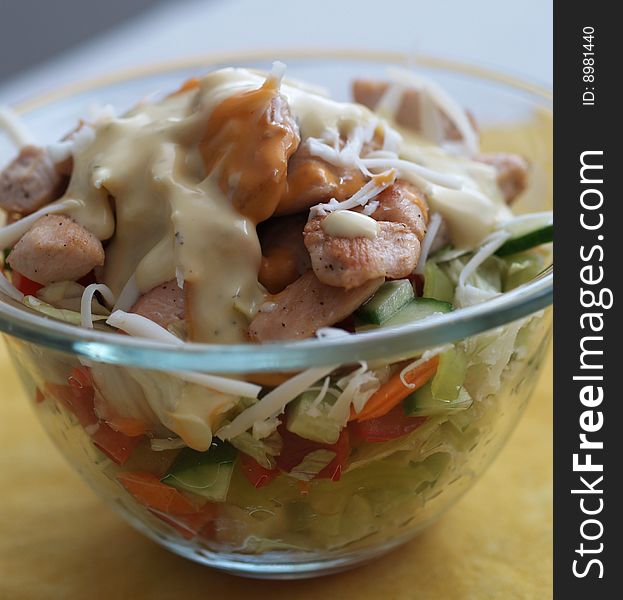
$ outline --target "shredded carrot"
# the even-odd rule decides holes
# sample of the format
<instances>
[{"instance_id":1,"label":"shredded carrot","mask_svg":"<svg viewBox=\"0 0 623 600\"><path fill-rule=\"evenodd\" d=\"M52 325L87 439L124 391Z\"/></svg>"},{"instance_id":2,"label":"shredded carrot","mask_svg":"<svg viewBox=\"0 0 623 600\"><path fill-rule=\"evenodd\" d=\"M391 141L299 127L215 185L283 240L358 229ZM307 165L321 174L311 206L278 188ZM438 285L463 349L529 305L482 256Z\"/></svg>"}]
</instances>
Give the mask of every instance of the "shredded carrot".
<instances>
[{"instance_id":1,"label":"shredded carrot","mask_svg":"<svg viewBox=\"0 0 623 600\"><path fill-rule=\"evenodd\" d=\"M400 370L375 392L369 399L361 412L356 413L352 410L350 420L364 421L381 417L395 407L411 393L425 384L436 372L440 357L435 356L426 362L405 373L404 380L410 385L405 387Z\"/></svg>"},{"instance_id":2,"label":"shredded carrot","mask_svg":"<svg viewBox=\"0 0 623 600\"><path fill-rule=\"evenodd\" d=\"M180 515L196 513L200 508L176 489L160 482L156 476L150 473L137 471L133 472L129 471L118 473L116 478L137 501L149 508L169 514Z\"/></svg>"}]
</instances>

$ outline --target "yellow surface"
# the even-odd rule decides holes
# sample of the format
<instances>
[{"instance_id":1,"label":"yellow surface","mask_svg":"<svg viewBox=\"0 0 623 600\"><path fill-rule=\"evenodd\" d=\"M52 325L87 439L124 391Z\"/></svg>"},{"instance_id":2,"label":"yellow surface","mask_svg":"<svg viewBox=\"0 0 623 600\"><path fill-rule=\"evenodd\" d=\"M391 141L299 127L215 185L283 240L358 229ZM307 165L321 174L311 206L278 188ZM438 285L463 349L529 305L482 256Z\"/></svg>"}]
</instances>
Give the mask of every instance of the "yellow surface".
<instances>
[{"instance_id":1,"label":"yellow surface","mask_svg":"<svg viewBox=\"0 0 623 600\"><path fill-rule=\"evenodd\" d=\"M130 528L98 499L65 462L47 438L28 403L0 341L0 599L150 599L282 599L363 600L546 599L552 597L552 423L551 356L522 422L497 460L481 481L439 522L414 541L366 567L330 577L296 582L272 582L247 580L220 573L172 555Z\"/></svg>"}]
</instances>

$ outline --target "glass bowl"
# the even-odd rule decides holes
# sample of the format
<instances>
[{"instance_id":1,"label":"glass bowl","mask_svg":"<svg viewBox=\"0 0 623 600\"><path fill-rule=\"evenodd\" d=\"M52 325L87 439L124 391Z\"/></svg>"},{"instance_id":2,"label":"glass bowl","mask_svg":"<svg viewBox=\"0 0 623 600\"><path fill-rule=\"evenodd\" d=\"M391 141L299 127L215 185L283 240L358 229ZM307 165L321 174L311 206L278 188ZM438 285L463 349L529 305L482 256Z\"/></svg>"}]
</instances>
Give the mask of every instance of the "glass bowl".
<instances>
[{"instance_id":1,"label":"glass bowl","mask_svg":"<svg viewBox=\"0 0 623 600\"><path fill-rule=\"evenodd\" d=\"M13 361L43 425L63 454L100 496L138 530L174 552L201 563L242 575L269 578L294 578L331 573L358 565L407 541L440 516L475 482L508 438L535 385L551 335L552 269L535 279L492 300L440 317L433 317L404 326L345 337L261 345L189 345L181 349L100 331L86 331L31 313L0 293L0 326ZM170 467L180 449L153 450L146 436L121 436L97 416L93 405L99 400L89 373L98 372L109 381L119 381L118 394L131 393L127 378L129 371L158 384L167 401L175 403L182 391L176 371L199 371L266 380L313 367L337 365L333 373L364 360L370 365L397 364L440 349L460 352L467 366L463 385L471 400L460 409L429 415L413 430L395 439L350 431L350 443L341 442L328 476L314 479L278 469L268 475L240 455L219 459L215 479L228 479L229 486L202 503L158 481ZM325 86L339 99L347 99L349 82L356 76L381 77L388 65L410 64L410 57L395 53L337 51L307 53L286 51L273 55L236 55L209 57L119 74L56 91L19 107L27 124L47 143L60 138L94 104L111 104L122 110L154 92L172 90L189 77L226 65L268 69L273 57L287 62L289 76ZM516 207L519 212L551 209L552 196L551 94L535 85L475 67L420 56L414 67L443 84L480 122L483 149L520 152L532 162L531 185ZM13 152L0 141L0 164Z\"/></svg>"}]
</instances>

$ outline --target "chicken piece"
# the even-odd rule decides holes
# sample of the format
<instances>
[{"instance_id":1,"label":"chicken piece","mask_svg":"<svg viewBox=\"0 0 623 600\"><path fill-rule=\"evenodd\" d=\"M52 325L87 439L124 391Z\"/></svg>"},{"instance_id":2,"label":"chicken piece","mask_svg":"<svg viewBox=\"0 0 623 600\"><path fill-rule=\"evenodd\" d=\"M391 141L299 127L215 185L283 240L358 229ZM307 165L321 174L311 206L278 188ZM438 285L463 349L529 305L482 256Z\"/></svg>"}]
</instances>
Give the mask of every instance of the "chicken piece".
<instances>
[{"instance_id":1,"label":"chicken piece","mask_svg":"<svg viewBox=\"0 0 623 600\"><path fill-rule=\"evenodd\" d=\"M249 335L252 341L263 342L301 339L313 336L319 328L331 326L349 316L375 292L384 281L382 277L369 280L362 286L348 290L325 285L319 281L313 271L310 270L278 294L270 297L265 305L257 314L249 326Z\"/></svg>"},{"instance_id":2,"label":"chicken piece","mask_svg":"<svg viewBox=\"0 0 623 600\"><path fill-rule=\"evenodd\" d=\"M306 214L299 214L290 216L273 218L265 222L257 228L263 255L258 280L272 294L278 293L308 270L311 266L310 258L303 240L303 229L307 220Z\"/></svg>"},{"instance_id":3,"label":"chicken piece","mask_svg":"<svg viewBox=\"0 0 623 600\"><path fill-rule=\"evenodd\" d=\"M67 183L67 179L58 169L44 149L33 146L24 146L19 154L0 174L0 207L9 212L24 215L30 214L61 196Z\"/></svg>"},{"instance_id":4,"label":"chicken piece","mask_svg":"<svg viewBox=\"0 0 623 600\"><path fill-rule=\"evenodd\" d=\"M497 173L497 183L502 193L507 204L511 204L526 189L529 179L529 163L522 157L516 154L497 152L499 153L481 154L473 158L477 161L493 166Z\"/></svg>"},{"instance_id":5,"label":"chicken piece","mask_svg":"<svg viewBox=\"0 0 623 600\"><path fill-rule=\"evenodd\" d=\"M184 291L178 285L176 280L171 280L154 288L143 294L131 308L129 312L139 314L151 320L165 328L177 321L184 319L185 313Z\"/></svg>"},{"instance_id":6,"label":"chicken piece","mask_svg":"<svg viewBox=\"0 0 623 600\"><path fill-rule=\"evenodd\" d=\"M101 242L90 232L67 216L51 214L38 219L27 233L16 243L6 260L12 268L35 282L45 285L59 281L75 281L88 274L93 268L104 264L105 255Z\"/></svg>"},{"instance_id":7,"label":"chicken piece","mask_svg":"<svg viewBox=\"0 0 623 600\"><path fill-rule=\"evenodd\" d=\"M307 211L312 206L319 203L328 202L332 197L340 201L350 197L360 189L365 183L365 178L359 169L340 168L330 164L319 158L311 156L306 147L300 147L288 162L287 183L287 189L279 204L275 213L277 215L289 215Z\"/></svg>"},{"instance_id":8,"label":"chicken piece","mask_svg":"<svg viewBox=\"0 0 623 600\"><path fill-rule=\"evenodd\" d=\"M406 89L402 96L395 118L397 124L414 131L420 131L422 127L421 120L421 107L419 91L414 89ZM355 101L374 110L385 93L389 88L390 84L382 81L366 80L354 80L352 90ZM439 111L443 127L444 137L449 140L461 140L460 132L444 112ZM467 111L466 114L475 130L477 130L477 125L472 114Z\"/></svg>"},{"instance_id":9,"label":"chicken piece","mask_svg":"<svg viewBox=\"0 0 623 600\"><path fill-rule=\"evenodd\" d=\"M323 216L311 217L304 230L305 244L310 254L314 271L321 282L333 286L349 289L358 287L368 281L380 277L399 278L408 276L415 268L419 259L421 242L424 237L428 220L428 209L424 197L415 186L400 180L378 195L379 206L372 216L379 224L377 236L372 239L365 237L342 237L328 235L322 227Z\"/></svg>"},{"instance_id":10,"label":"chicken piece","mask_svg":"<svg viewBox=\"0 0 623 600\"><path fill-rule=\"evenodd\" d=\"M259 89L242 92L229 97L216 106L209 117L204 138L200 145L200 151L208 174L218 169L219 186L231 200L237 210L257 224L272 216L285 192L288 161L299 146L300 138L298 127L291 115L287 101L279 92L276 81L270 78Z\"/></svg>"}]
</instances>

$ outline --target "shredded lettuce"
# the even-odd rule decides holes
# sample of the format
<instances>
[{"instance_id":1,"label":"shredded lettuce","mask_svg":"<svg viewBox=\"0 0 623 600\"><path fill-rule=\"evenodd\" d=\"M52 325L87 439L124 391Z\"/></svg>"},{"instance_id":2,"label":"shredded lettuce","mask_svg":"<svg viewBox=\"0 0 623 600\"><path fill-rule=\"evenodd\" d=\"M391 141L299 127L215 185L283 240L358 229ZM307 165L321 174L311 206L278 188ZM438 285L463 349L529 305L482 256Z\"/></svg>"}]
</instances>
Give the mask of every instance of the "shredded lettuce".
<instances>
[{"instance_id":1,"label":"shredded lettuce","mask_svg":"<svg viewBox=\"0 0 623 600\"><path fill-rule=\"evenodd\" d=\"M81 316L80 312L66 309L59 309L46 302L44 302L33 296L25 296L23 300L24 305L29 308L54 319L62 321L79 326L81 325ZM108 318L104 315L93 315L93 321L104 321Z\"/></svg>"}]
</instances>

